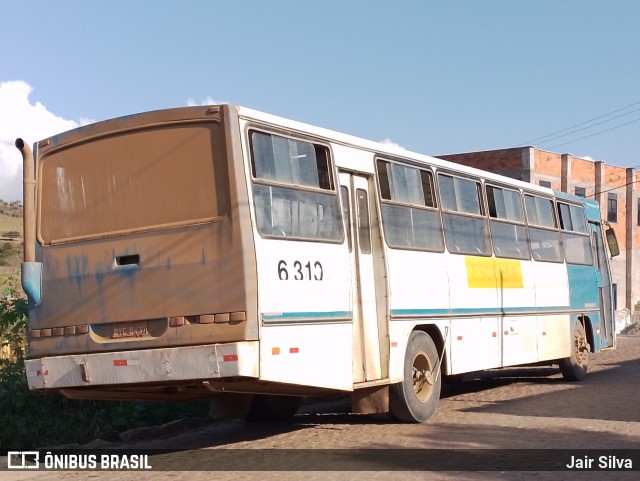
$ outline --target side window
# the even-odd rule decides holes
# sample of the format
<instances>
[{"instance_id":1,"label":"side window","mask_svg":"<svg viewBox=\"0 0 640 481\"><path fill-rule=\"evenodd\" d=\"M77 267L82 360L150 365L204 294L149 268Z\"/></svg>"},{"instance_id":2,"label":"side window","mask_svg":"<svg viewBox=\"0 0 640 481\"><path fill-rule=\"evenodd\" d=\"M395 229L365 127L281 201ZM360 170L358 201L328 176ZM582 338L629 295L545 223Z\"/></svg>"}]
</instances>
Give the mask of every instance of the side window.
<instances>
[{"instance_id":1,"label":"side window","mask_svg":"<svg viewBox=\"0 0 640 481\"><path fill-rule=\"evenodd\" d=\"M433 175L430 171L379 159L377 163L378 179L381 197L381 212L385 239L389 247L443 252L444 248L441 222L435 199Z\"/></svg>"},{"instance_id":2,"label":"side window","mask_svg":"<svg viewBox=\"0 0 640 481\"><path fill-rule=\"evenodd\" d=\"M480 186L479 182L467 179L440 174L439 179L440 194L443 210L453 211L470 214L483 215L480 199Z\"/></svg>"},{"instance_id":3,"label":"side window","mask_svg":"<svg viewBox=\"0 0 640 481\"><path fill-rule=\"evenodd\" d=\"M453 253L482 255L491 256L491 250L488 232L487 220L484 214L480 182L444 174L438 174L438 180L442 210L446 246L449 251Z\"/></svg>"},{"instance_id":4,"label":"side window","mask_svg":"<svg viewBox=\"0 0 640 481\"><path fill-rule=\"evenodd\" d=\"M349 252L352 252L351 226L351 216L350 211L351 209L350 204L349 191L346 186L341 186L340 189L341 195L342 209L342 213L344 221L346 227L346 231L348 242Z\"/></svg>"},{"instance_id":5,"label":"side window","mask_svg":"<svg viewBox=\"0 0 640 481\"><path fill-rule=\"evenodd\" d=\"M316 188L327 190L332 189L332 177L330 173L328 150L324 147L307 142L278 136L261 132L253 131L251 135L252 159L252 167L253 175L256 179Z\"/></svg>"},{"instance_id":6,"label":"side window","mask_svg":"<svg viewBox=\"0 0 640 481\"><path fill-rule=\"evenodd\" d=\"M254 202L258 232L263 236L315 240L322 240L339 242L342 238L343 228L340 205L337 193L334 188L330 157L326 147L308 142L252 130L249 135L250 139Z\"/></svg>"},{"instance_id":7,"label":"side window","mask_svg":"<svg viewBox=\"0 0 640 481\"><path fill-rule=\"evenodd\" d=\"M525 198L526 219L529 226L529 235L532 254L534 259L541 261L562 262L563 258L560 240L560 234L557 229L552 200L548 198L527 194L526 193Z\"/></svg>"},{"instance_id":8,"label":"side window","mask_svg":"<svg viewBox=\"0 0 640 481\"><path fill-rule=\"evenodd\" d=\"M486 188L492 240L495 257L502 257L522 259L529 259L530 255L526 227L524 223L524 215L519 191L490 185L486 185Z\"/></svg>"},{"instance_id":9,"label":"side window","mask_svg":"<svg viewBox=\"0 0 640 481\"><path fill-rule=\"evenodd\" d=\"M582 206L571 205L558 202L558 215L562 232L562 237L564 248L566 263L590 265L593 265L593 258L592 249L589 236L584 209Z\"/></svg>"},{"instance_id":10,"label":"side window","mask_svg":"<svg viewBox=\"0 0 640 481\"><path fill-rule=\"evenodd\" d=\"M370 229L369 218L368 197L367 192L363 189L356 189L357 214L358 236L358 241L360 252L367 254L371 254L371 246Z\"/></svg>"}]
</instances>

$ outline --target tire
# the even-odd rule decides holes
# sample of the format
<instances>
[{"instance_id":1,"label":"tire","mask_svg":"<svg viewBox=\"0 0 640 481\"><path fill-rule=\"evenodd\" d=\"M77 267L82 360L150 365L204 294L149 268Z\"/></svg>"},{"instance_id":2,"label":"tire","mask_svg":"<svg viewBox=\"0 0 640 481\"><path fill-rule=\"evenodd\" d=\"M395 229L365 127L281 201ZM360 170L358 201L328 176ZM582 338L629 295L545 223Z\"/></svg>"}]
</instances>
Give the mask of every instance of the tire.
<instances>
[{"instance_id":1,"label":"tire","mask_svg":"<svg viewBox=\"0 0 640 481\"><path fill-rule=\"evenodd\" d=\"M585 379L588 371L588 360L590 348L584 327L579 321L576 321L571 347L571 353L569 357L560 360L559 364L560 370L565 380L570 381L581 381Z\"/></svg>"},{"instance_id":2,"label":"tire","mask_svg":"<svg viewBox=\"0 0 640 481\"><path fill-rule=\"evenodd\" d=\"M429 335L422 331L413 331L410 336L405 354L404 365L404 381L390 386L390 411L399 421L417 423L426 422L435 414L439 401L442 379L439 371L438 354L435 344Z\"/></svg>"},{"instance_id":3,"label":"tire","mask_svg":"<svg viewBox=\"0 0 640 481\"><path fill-rule=\"evenodd\" d=\"M247 417L247 421L258 422L279 422L288 420L295 415L302 401L302 397L273 395L256 394L253 399Z\"/></svg>"}]
</instances>

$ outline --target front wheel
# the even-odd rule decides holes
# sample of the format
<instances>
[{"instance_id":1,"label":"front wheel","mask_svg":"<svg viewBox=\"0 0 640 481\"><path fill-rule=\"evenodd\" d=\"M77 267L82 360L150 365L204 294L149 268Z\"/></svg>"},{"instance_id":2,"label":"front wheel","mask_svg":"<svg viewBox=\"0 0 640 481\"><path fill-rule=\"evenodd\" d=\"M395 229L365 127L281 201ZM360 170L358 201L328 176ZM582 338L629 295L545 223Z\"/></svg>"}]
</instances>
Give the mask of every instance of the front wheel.
<instances>
[{"instance_id":1,"label":"front wheel","mask_svg":"<svg viewBox=\"0 0 640 481\"><path fill-rule=\"evenodd\" d=\"M568 381L581 381L586 378L588 367L588 360L590 348L584 327L579 321L576 321L574 332L573 341L571 345L571 353L569 357L560 360L559 366L564 379Z\"/></svg>"},{"instance_id":2,"label":"front wheel","mask_svg":"<svg viewBox=\"0 0 640 481\"><path fill-rule=\"evenodd\" d=\"M441 377L439 371L438 354L435 344L429 335L422 331L413 331L410 336L405 354L404 365L404 381L390 386L390 406L391 412L398 420L406 422L426 422L434 415L439 401L441 386Z\"/></svg>"}]
</instances>

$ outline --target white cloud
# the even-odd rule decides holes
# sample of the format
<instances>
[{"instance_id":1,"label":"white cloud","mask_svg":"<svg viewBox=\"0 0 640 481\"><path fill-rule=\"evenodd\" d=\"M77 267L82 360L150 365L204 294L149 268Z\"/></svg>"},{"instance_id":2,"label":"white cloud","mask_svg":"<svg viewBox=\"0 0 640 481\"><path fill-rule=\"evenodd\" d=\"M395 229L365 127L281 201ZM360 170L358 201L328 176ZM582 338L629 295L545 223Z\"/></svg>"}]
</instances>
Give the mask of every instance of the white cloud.
<instances>
[{"instance_id":1,"label":"white cloud","mask_svg":"<svg viewBox=\"0 0 640 481\"><path fill-rule=\"evenodd\" d=\"M211 96L207 96L202 102L196 102L191 96L187 101L187 106L192 106L213 105L217 105L227 103L227 102L215 100Z\"/></svg>"},{"instance_id":2,"label":"white cloud","mask_svg":"<svg viewBox=\"0 0 640 481\"><path fill-rule=\"evenodd\" d=\"M406 150L404 147L395 142L388 138L384 138L386 139L381 140L380 143L392 147L402 150Z\"/></svg>"},{"instance_id":3,"label":"white cloud","mask_svg":"<svg viewBox=\"0 0 640 481\"><path fill-rule=\"evenodd\" d=\"M11 201L22 199L22 157L14 145L15 139L19 137L31 146L35 142L64 131L77 127L80 123L62 118L48 111L46 107L40 102L32 103L29 98L33 88L23 80L0 82L0 199ZM81 123L89 123L88 119L83 119Z\"/></svg>"}]
</instances>

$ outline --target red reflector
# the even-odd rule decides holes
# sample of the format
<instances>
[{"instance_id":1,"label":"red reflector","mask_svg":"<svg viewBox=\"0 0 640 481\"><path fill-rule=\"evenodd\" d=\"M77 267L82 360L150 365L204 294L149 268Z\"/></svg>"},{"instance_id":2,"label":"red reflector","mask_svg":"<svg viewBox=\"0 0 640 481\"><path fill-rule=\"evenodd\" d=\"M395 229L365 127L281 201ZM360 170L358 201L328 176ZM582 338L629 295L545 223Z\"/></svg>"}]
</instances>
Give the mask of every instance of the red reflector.
<instances>
[{"instance_id":1,"label":"red reflector","mask_svg":"<svg viewBox=\"0 0 640 481\"><path fill-rule=\"evenodd\" d=\"M397 347L397 342L392 342L391 345L391 347Z\"/></svg>"},{"instance_id":2,"label":"red reflector","mask_svg":"<svg viewBox=\"0 0 640 481\"><path fill-rule=\"evenodd\" d=\"M238 355L234 355L236 354L232 355L224 355L223 357L223 361L225 362L234 361L238 361Z\"/></svg>"},{"instance_id":3,"label":"red reflector","mask_svg":"<svg viewBox=\"0 0 640 481\"><path fill-rule=\"evenodd\" d=\"M546 336L546 332L542 332L542 335L545 336Z\"/></svg>"},{"instance_id":4,"label":"red reflector","mask_svg":"<svg viewBox=\"0 0 640 481\"><path fill-rule=\"evenodd\" d=\"M504 331L504 334L505 336L509 334L509 331Z\"/></svg>"},{"instance_id":5,"label":"red reflector","mask_svg":"<svg viewBox=\"0 0 640 481\"><path fill-rule=\"evenodd\" d=\"M113 360L113 364L115 367L122 366L127 366L127 361L128 360L124 359Z\"/></svg>"},{"instance_id":6,"label":"red reflector","mask_svg":"<svg viewBox=\"0 0 640 481\"><path fill-rule=\"evenodd\" d=\"M290 348L289 352L292 353L299 353L299 348L295 347L291 347L293 348Z\"/></svg>"},{"instance_id":7,"label":"red reflector","mask_svg":"<svg viewBox=\"0 0 640 481\"><path fill-rule=\"evenodd\" d=\"M462 340L462 336L457 336L457 340L461 341Z\"/></svg>"}]
</instances>

